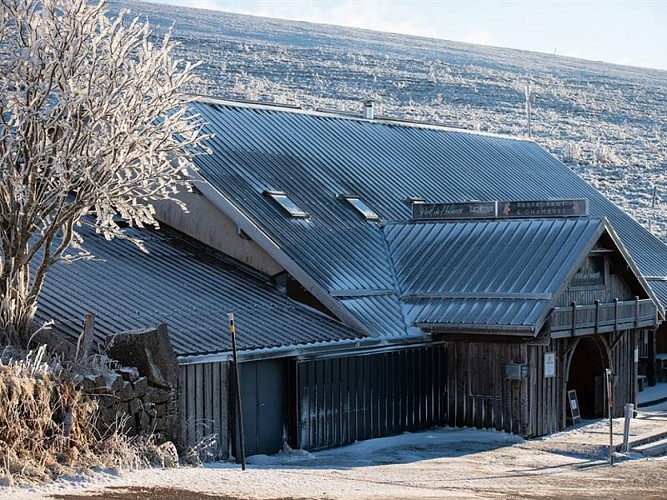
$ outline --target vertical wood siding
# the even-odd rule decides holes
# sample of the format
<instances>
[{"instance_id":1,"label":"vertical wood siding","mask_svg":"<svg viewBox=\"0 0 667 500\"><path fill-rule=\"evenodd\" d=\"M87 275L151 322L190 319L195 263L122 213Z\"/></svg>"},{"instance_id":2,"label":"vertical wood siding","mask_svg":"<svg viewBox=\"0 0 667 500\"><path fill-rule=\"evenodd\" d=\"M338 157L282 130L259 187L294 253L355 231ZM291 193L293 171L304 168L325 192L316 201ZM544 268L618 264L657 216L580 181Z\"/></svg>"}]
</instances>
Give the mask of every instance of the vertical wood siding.
<instances>
[{"instance_id":1,"label":"vertical wood siding","mask_svg":"<svg viewBox=\"0 0 667 500\"><path fill-rule=\"evenodd\" d=\"M303 449L316 450L334 447L360 440L395 434L405 431L422 429L443 423L446 373L446 357L443 345L368 355L302 361L298 363L299 399L298 445Z\"/></svg>"},{"instance_id":2,"label":"vertical wood siding","mask_svg":"<svg viewBox=\"0 0 667 500\"><path fill-rule=\"evenodd\" d=\"M205 436L214 435L216 439L216 445L212 452L216 459L228 458L229 448L229 390L228 386L229 376L229 363L217 362L185 365L181 365L179 374L181 429L183 445L187 447L195 446L202 441Z\"/></svg>"},{"instance_id":3,"label":"vertical wood siding","mask_svg":"<svg viewBox=\"0 0 667 500\"><path fill-rule=\"evenodd\" d=\"M530 366L528 383L530 387L530 418L527 436L541 436L561 430L565 427L565 414L562 410L565 406L565 376L564 369L565 363L563 358L565 343L562 339L551 341L550 345L529 345L529 360ZM545 353L554 351L555 357L555 377L545 377L544 365Z\"/></svg>"},{"instance_id":4,"label":"vertical wood siding","mask_svg":"<svg viewBox=\"0 0 667 500\"><path fill-rule=\"evenodd\" d=\"M620 300L632 300L636 294L630 288L620 276L615 274L611 274L607 276L607 284L602 288L595 288L583 289L569 288L566 292L561 295L556 305L558 307L563 307L570 306L571 302L575 302L579 305L593 305L597 299L602 303L612 303L616 297Z\"/></svg>"},{"instance_id":5,"label":"vertical wood siding","mask_svg":"<svg viewBox=\"0 0 667 500\"><path fill-rule=\"evenodd\" d=\"M449 374L447 381L447 422L450 426L505 430L517 434L523 434L527 431L528 399L528 388L526 380L506 380L503 367L509 363L527 363L527 346L523 344L504 344L457 342L447 343L447 351Z\"/></svg>"},{"instance_id":6,"label":"vertical wood siding","mask_svg":"<svg viewBox=\"0 0 667 500\"><path fill-rule=\"evenodd\" d=\"M529 437L541 436L564 429L567 423L566 389L567 381L567 360L573 353L575 339L565 338L553 340L547 345L453 342L447 343L447 364L448 368L446 408L447 422L450 426L501 430ZM637 345L639 336L634 330L589 337L596 338L604 352L611 352L611 365L614 378L613 417L622 416L625 403L636 401L636 387L637 367L634 361L634 351ZM528 363L528 378L520 380L509 380L505 378L504 368L507 363ZM556 372L554 377L544 377L544 357L547 352L555 352ZM608 355L603 353L603 363L608 367Z\"/></svg>"},{"instance_id":7,"label":"vertical wood siding","mask_svg":"<svg viewBox=\"0 0 667 500\"><path fill-rule=\"evenodd\" d=\"M626 403L632 403L636 405L637 383L637 364L634 360L634 350L638 348L639 338L639 331L626 331L608 335L608 340L612 348L612 372L614 376L614 381L613 388L614 392L613 407L613 417L619 417L624 415L624 407Z\"/></svg>"},{"instance_id":8,"label":"vertical wood siding","mask_svg":"<svg viewBox=\"0 0 667 500\"><path fill-rule=\"evenodd\" d=\"M567 405L565 395L567 380L566 366L568 357L572 355L575 338L551 340L549 345L453 342L426 347L369 355L298 361L287 382L293 388L293 403L289 404L290 443L307 450L324 449L366 439L426 428L441 424L503 430L529 437L545 435L561 430L566 427ZM229 453L229 363L203 363L181 366L179 380L182 439L185 446L194 446L211 433L216 436L215 459L227 458ZM613 414L622 417L625 403L636 403L637 365L634 361L634 352L640 338L637 330L595 336L610 349L614 382ZM507 380L503 369L507 363L528 363L528 379ZM556 377L544 377L544 356L546 352L555 352Z\"/></svg>"}]
</instances>

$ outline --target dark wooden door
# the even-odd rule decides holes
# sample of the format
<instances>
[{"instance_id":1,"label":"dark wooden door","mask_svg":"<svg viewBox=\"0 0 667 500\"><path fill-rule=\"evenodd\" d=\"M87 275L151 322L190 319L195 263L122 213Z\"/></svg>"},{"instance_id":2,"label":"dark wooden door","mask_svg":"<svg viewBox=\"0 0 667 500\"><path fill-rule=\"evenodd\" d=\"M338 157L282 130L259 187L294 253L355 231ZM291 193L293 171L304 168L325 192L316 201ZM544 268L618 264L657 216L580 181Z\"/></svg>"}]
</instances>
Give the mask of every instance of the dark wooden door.
<instances>
[{"instance_id":1,"label":"dark wooden door","mask_svg":"<svg viewBox=\"0 0 667 500\"><path fill-rule=\"evenodd\" d=\"M240 364L240 379L246 452L247 456L258 454L271 454L280 451L283 446L286 400L286 363L282 360L269 360L257 362L246 363Z\"/></svg>"}]
</instances>

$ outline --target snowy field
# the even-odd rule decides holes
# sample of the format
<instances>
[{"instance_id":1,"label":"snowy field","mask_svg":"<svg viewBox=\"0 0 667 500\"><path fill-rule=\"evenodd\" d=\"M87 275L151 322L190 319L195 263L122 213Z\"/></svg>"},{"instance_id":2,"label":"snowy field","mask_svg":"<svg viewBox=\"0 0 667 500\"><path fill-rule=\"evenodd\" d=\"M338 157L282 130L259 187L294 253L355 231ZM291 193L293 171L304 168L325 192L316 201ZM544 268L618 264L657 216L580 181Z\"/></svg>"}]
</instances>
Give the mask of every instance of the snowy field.
<instances>
[{"instance_id":1,"label":"snowy field","mask_svg":"<svg viewBox=\"0 0 667 500\"><path fill-rule=\"evenodd\" d=\"M361 113L361 103L369 98L376 101L380 115L435 122L452 126L515 135L526 135L525 88L530 83L532 94L532 137L661 238L667 239L667 185L664 181L667 168L667 71L636 68L546 54L355 29L277 20L195 9L154 5L127 0L110 0L110 11L129 6L133 16L148 17L152 25L164 28L174 25L174 39L181 43L180 56L187 60L204 62L198 69L200 80L193 92L230 98L296 105L309 109L323 109Z\"/></svg>"},{"instance_id":2,"label":"snowy field","mask_svg":"<svg viewBox=\"0 0 667 500\"><path fill-rule=\"evenodd\" d=\"M63 499L92 498L137 499L220 498L239 499L375 499L490 498L667 498L667 457L647 459L635 454L616 454L616 463L612 468L607 465L609 434L608 421L597 419L545 438L527 440L502 432L445 428L359 442L342 448L314 453L288 451L272 456L249 456L247 471L232 463L212 463L200 468L154 469L125 472L89 472L87 480L67 478L45 486L20 489L0 489L0 498L21 500L54 498ZM631 422L631 440L667 430L667 403L643 409L663 417L642 415ZM623 420L614 419L614 444L622 444Z\"/></svg>"}]
</instances>

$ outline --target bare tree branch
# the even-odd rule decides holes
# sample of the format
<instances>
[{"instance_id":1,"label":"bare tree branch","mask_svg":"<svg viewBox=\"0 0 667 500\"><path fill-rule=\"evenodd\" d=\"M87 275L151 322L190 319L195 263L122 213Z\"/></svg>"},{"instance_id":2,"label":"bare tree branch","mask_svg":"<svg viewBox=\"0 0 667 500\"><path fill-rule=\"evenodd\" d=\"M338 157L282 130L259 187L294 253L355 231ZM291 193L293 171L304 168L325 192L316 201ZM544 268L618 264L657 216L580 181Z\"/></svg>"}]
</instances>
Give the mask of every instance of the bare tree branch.
<instances>
[{"instance_id":1,"label":"bare tree branch","mask_svg":"<svg viewBox=\"0 0 667 500\"><path fill-rule=\"evenodd\" d=\"M174 58L169 34L159 40L145 23L126 19L124 11L113 17L106 14L106 3L90 4L85 0L0 0L0 336L15 343L27 340L37 301L47 270L81 239L75 228L83 215L94 213L96 230L108 239L123 234L114 217L118 215L134 226L157 225L151 205L155 200L170 199L178 186L185 185L185 175L194 155L204 153L199 118L188 114L184 87L192 80L194 66Z\"/></svg>"}]
</instances>

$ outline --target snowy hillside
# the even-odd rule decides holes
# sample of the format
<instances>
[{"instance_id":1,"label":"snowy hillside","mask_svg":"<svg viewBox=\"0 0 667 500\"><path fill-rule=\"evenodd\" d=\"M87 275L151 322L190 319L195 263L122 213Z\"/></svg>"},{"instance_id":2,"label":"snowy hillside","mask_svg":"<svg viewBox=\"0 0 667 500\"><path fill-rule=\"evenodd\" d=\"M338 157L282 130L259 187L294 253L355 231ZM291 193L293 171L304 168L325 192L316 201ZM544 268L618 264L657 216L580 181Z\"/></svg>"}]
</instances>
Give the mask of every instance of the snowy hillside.
<instances>
[{"instance_id":1,"label":"snowy hillside","mask_svg":"<svg viewBox=\"0 0 667 500\"><path fill-rule=\"evenodd\" d=\"M148 16L152 25L167 28L174 23L174 38L180 42L183 59L204 61L198 70L202 81L194 91L209 95L361 113L361 101L375 99L379 115L435 122L457 127L517 135L527 134L525 87L529 82L532 90L532 136L648 228L667 241L667 182L667 71L628 67L551 55L356 29L279 20L121 0L109 1L110 12L128 6L132 16ZM657 189L656 206L652 209L654 185Z\"/></svg>"}]
</instances>

